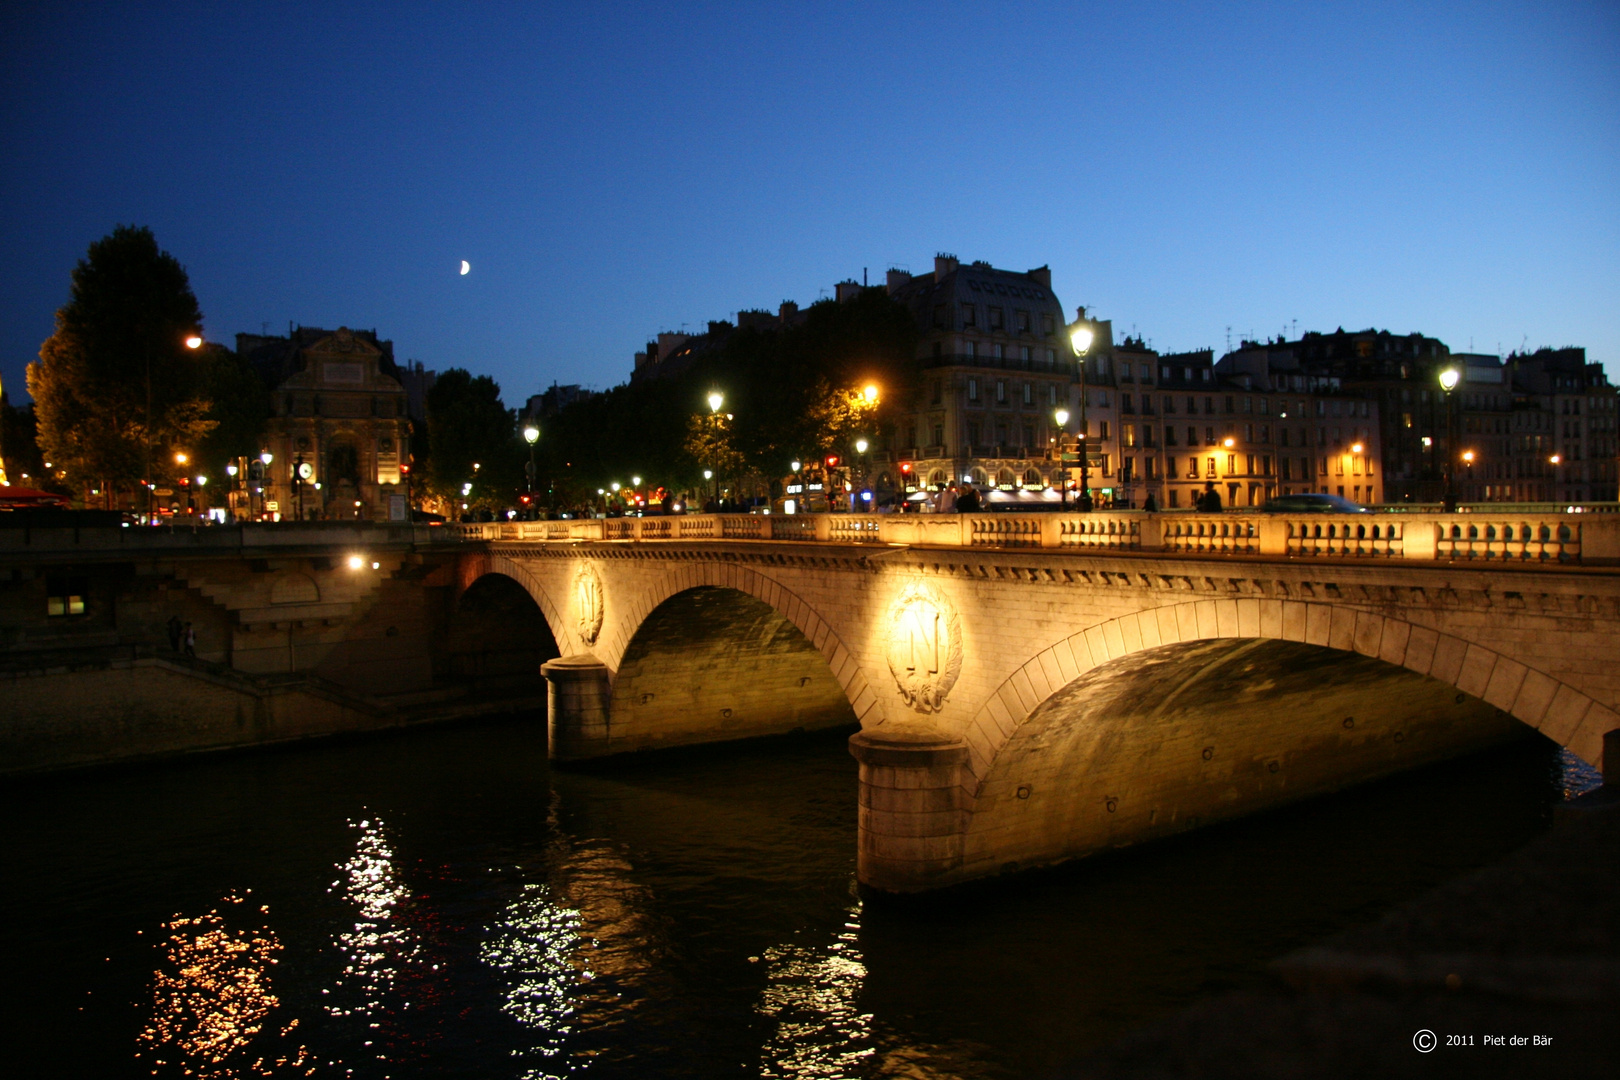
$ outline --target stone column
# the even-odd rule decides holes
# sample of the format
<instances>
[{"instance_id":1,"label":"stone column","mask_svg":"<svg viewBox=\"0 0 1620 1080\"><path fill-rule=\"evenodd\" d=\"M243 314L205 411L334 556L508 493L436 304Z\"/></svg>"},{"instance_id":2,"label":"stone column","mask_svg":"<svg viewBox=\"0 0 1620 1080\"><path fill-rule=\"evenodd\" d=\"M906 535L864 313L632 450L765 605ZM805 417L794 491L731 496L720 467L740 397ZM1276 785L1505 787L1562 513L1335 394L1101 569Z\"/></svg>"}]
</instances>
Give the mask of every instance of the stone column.
<instances>
[{"instance_id":1,"label":"stone column","mask_svg":"<svg viewBox=\"0 0 1620 1080\"><path fill-rule=\"evenodd\" d=\"M850 740L851 753L859 763L859 826L857 877L860 885L886 892L909 893L949 884L961 868L965 827L963 774L969 751L963 742L926 724L902 721L855 734Z\"/></svg>"},{"instance_id":2,"label":"stone column","mask_svg":"<svg viewBox=\"0 0 1620 1080\"><path fill-rule=\"evenodd\" d=\"M589 653L548 660L541 667L541 674L548 680L548 758L558 761L580 760L609 754L609 726L610 682L608 668Z\"/></svg>"}]
</instances>

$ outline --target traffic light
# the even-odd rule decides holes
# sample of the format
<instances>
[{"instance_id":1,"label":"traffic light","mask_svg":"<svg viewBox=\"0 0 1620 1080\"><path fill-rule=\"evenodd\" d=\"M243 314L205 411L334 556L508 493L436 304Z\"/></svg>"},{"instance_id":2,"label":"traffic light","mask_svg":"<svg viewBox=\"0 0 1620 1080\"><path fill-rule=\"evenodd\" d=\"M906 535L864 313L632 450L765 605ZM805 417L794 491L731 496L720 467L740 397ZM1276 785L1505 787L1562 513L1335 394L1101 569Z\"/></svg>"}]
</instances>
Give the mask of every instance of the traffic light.
<instances>
[{"instance_id":1,"label":"traffic light","mask_svg":"<svg viewBox=\"0 0 1620 1080\"><path fill-rule=\"evenodd\" d=\"M836 468L840 461L840 457L835 454L826 456L825 461L827 468Z\"/></svg>"},{"instance_id":2,"label":"traffic light","mask_svg":"<svg viewBox=\"0 0 1620 1080\"><path fill-rule=\"evenodd\" d=\"M900 472L909 474L912 470L912 465L908 461L900 464Z\"/></svg>"}]
</instances>

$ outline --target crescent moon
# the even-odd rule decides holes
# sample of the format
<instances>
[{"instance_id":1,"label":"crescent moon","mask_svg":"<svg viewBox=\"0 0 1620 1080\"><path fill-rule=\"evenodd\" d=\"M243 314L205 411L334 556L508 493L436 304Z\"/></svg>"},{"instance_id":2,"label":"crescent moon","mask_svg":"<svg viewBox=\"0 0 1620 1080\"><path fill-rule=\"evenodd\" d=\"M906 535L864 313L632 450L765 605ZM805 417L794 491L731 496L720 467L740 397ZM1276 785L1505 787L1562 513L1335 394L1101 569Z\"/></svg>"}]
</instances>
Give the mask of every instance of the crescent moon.
<instances>
[{"instance_id":1,"label":"crescent moon","mask_svg":"<svg viewBox=\"0 0 1620 1080\"><path fill-rule=\"evenodd\" d=\"M460 264L460 275L467 275L470 271L470 265L468 261L462 260Z\"/></svg>"}]
</instances>

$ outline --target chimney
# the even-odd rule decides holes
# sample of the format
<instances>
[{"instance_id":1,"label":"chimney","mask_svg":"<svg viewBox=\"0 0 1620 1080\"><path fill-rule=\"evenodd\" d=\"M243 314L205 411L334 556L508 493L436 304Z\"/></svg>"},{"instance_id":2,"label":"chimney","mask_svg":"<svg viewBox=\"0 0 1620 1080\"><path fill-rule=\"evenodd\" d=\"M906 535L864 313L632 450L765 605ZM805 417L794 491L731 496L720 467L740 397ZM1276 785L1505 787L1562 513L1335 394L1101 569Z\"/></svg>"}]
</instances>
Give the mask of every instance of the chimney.
<instances>
[{"instance_id":1,"label":"chimney","mask_svg":"<svg viewBox=\"0 0 1620 1080\"><path fill-rule=\"evenodd\" d=\"M781 304L779 310L779 318L783 323L787 323L798 313L798 306L794 301L784 300Z\"/></svg>"},{"instance_id":2,"label":"chimney","mask_svg":"<svg viewBox=\"0 0 1620 1080\"><path fill-rule=\"evenodd\" d=\"M937 253L935 259L935 279L936 283L942 280L946 275L955 272L959 264L957 257L946 253Z\"/></svg>"},{"instance_id":3,"label":"chimney","mask_svg":"<svg viewBox=\"0 0 1620 1080\"><path fill-rule=\"evenodd\" d=\"M1049 266L1044 266L1027 271L1027 276L1041 285L1047 290L1051 290L1051 274Z\"/></svg>"},{"instance_id":4,"label":"chimney","mask_svg":"<svg viewBox=\"0 0 1620 1080\"><path fill-rule=\"evenodd\" d=\"M853 280L846 280L835 284L835 295L837 302L842 303L857 297L861 290L862 286Z\"/></svg>"},{"instance_id":5,"label":"chimney","mask_svg":"<svg viewBox=\"0 0 1620 1080\"><path fill-rule=\"evenodd\" d=\"M886 284L887 290L891 295L911 280L911 275L906 271L894 268L890 268L887 272Z\"/></svg>"}]
</instances>

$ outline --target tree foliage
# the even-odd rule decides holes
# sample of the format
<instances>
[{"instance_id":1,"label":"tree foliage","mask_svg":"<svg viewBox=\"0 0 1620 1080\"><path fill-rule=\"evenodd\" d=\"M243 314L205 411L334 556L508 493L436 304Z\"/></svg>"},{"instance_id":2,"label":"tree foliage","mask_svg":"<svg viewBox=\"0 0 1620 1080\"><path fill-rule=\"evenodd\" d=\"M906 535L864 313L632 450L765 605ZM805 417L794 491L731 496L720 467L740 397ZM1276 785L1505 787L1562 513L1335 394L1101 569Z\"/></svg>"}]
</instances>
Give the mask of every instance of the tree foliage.
<instances>
[{"instance_id":1,"label":"tree foliage","mask_svg":"<svg viewBox=\"0 0 1620 1080\"><path fill-rule=\"evenodd\" d=\"M454 504L509 505L524 482L523 469L525 454L514 431L514 419L500 398L500 387L490 376L473 376L465 369L453 368L439 374L426 399L428 438L428 458L425 476L429 493ZM463 500L463 486L473 484L471 496Z\"/></svg>"},{"instance_id":2,"label":"tree foliage","mask_svg":"<svg viewBox=\"0 0 1620 1080\"><path fill-rule=\"evenodd\" d=\"M122 225L91 246L72 274L71 300L57 312L55 333L41 347L40 358L28 367L28 387L36 402L39 447L72 486L127 487L149 475L154 481L170 477L174 448L193 449L217 423L209 417L211 402L205 394L207 354L186 347L185 338L201 332L202 316L182 265L159 247L150 229Z\"/></svg>"},{"instance_id":3,"label":"tree foliage","mask_svg":"<svg viewBox=\"0 0 1620 1080\"><path fill-rule=\"evenodd\" d=\"M585 502L611 481L625 482L633 473L677 491L704 491L701 471L707 467L726 479L748 478L761 486L788 473L791 460L813 461L830 452L850 453L854 439L863 435L879 445L917 393L920 372L914 355L919 332L911 313L880 289L870 289L845 302L826 300L810 307L802 324L766 329L744 327L714 336L711 345L682 376L629 383L572 406L546 425L541 441L557 503ZM729 420L717 426L705 399L711 390L720 390ZM879 402L869 405L860 392L868 383L879 388Z\"/></svg>"}]
</instances>

